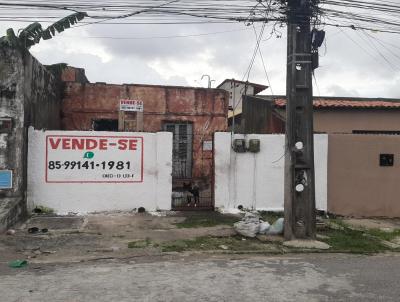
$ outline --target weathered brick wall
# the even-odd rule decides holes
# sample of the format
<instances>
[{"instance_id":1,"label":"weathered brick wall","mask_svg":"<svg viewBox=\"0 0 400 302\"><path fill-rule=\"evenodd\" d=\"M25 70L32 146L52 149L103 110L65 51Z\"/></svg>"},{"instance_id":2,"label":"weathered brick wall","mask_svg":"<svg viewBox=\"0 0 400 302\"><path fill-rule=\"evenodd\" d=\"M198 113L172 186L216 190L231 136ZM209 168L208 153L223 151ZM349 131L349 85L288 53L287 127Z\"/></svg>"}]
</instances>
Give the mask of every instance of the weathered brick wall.
<instances>
[{"instance_id":1,"label":"weathered brick wall","mask_svg":"<svg viewBox=\"0 0 400 302\"><path fill-rule=\"evenodd\" d=\"M86 84L66 82L65 94L62 107L63 118L62 122L64 130L91 130L93 119L118 119L119 100L124 98L131 99L141 99L144 103L144 132L156 132L162 130L164 122L180 122L185 121L193 124L193 178L202 180L209 184L213 174L213 168L212 151L203 151L201 143L205 140L212 140L214 131L226 131L227 127L228 95L224 90L212 89L145 85L113 85L101 83Z\"/></svg>"},{"instance_id":2,"label":"weathered brick wall","mask_svg":"<svg viewBox=\"0 0 400 302\"><path fill-rule=\"evenodd\" d=\"M85 71L83 68L78 68L66 66L66 64L55 64L57 65L53 65L50 67L56 66L60 66L64 68L62 68L61 79L64 82L72 82L89 83L88 79L86 78Z\"/></svg>"},{"instance_id":3,"label":"weathered brick wall","mask_svg":"<svg viewBox=\"0 0 400 302\"><path fill-rule=\"evenodd\" d=\"M27 130L30 125L38 129L60 129L60 82L25 49L10 46L7 42L0 42L0 118L12 118L12 129L10 133L0 133L0 170L13 170L13 188L0 190L0 231L16 221L18 217L26 212L26 197L27 153Z\"/></svg>"}]
</instances>

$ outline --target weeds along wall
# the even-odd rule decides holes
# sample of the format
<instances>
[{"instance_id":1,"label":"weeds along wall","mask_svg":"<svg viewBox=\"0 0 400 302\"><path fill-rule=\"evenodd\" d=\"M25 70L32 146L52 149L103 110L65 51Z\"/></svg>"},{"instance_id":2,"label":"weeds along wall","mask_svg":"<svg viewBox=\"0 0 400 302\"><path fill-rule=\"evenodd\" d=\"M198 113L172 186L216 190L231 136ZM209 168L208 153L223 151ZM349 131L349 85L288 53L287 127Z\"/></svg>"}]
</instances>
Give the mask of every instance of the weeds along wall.
<instances>
[{"instance_id":1,"label":"weeds along wall","mask_svg":"<svg viewBox=\"0 0 400 302\"><path fill-rule=\"evenodd\" d=\"M284 171L285 139L284 135L262 135L258 134L244 135L237 134L232 137L230 133L224 133L220 132L215 134L214 140L215 146L215 207L229 211L236 208L240 205L249 209L283 211L284 201ZM314 134L316 207L321 210L327 210L327 171L328 149L328 136L323 134ZM231 146L233 139L244 139L248 142L251 139L260 139L260 152L256 153L247 152L243 153L236 153Z\"/></svg>"},{"instance_id":2,"label":"weeds along wall","mask_svg":"<svg viewBox=\"0 0 400 302\"><path fill-rule=\"evenodd\" d=\"M167 132L150 133L77 131L37 131L30 127L29 132L28 167L28 189L27 194L28 206L31 210L34 206L44 206L52 209L59 214L65 214L70 212L85 213L98 211L131 210L142 207L149 211L159 210L169 210L171 206L172 178L172 134Z\"/></svg>"}]
</instances>

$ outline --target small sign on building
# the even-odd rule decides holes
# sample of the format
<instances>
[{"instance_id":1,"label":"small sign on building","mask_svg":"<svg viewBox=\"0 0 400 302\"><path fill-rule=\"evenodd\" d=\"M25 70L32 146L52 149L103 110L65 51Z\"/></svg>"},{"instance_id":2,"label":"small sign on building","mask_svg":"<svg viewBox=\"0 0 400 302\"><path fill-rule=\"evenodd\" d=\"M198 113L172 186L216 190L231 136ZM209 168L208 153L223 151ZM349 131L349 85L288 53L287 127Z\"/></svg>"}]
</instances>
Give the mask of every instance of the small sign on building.
<instances>
[{"instance_id":1,"label":"small sign on building","mask_svg":"<svg viewBox=\"0 0 400 302\"><path fill-rule=\"evenodd\" d=\"M204 141L203 142L203 151L212 151L213 149L213 141L211 140L206 140Z\"/></svg>"},{"instance_id":2,"label":"small sign on building","mask_svg":"<svg viewBox=\"0 0 400 302\"><path fill-rule=\"evenodd\" d=\"M139 112L143 112L143 107L144 109L143 102L144 101L138 100L133 100L125 99L121 99L120 102L120 111L128 111Z\"/></svg>"},{"instance_id":3,"label":"small sign on building","mask_svg":"<svg viewBox=\"0 0 400 302\"><path fill-rule=\"evenodd\" d=\"M0 170L0 189L11 189L12 187L12 181L13 183L12 177L13 179L12 171L10 170Z\"/></svg>"}]
</instances>

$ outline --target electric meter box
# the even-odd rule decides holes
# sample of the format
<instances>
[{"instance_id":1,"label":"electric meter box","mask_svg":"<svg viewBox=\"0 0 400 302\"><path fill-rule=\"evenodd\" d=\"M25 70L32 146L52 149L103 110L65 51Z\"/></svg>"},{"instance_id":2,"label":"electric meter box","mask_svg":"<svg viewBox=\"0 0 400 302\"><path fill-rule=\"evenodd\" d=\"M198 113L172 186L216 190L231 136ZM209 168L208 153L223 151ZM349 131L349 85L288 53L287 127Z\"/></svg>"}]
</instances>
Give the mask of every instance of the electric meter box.
<instances>
[{"instance_id":1,"label":"electric meter box","mask_svg":"<svg viewBox=\"0 0 400 302\"><path fill-rule=\"evenodd\" d=\"M256 153L260 152L260 140L258 139L250 139L249 141L249 145L248 150L249 152Z\"/></svg>"},{"instance_id":2,"label":"electric meter box","mask_svg":"<svg viewBox=\"0 0 400 302\"><path fill-rule=\"evenodd\" d=\"M233 144L233 150L238 153L245 153L246 151L246 143L244 139L234 139Z\"/></svg>"}]
</instances>

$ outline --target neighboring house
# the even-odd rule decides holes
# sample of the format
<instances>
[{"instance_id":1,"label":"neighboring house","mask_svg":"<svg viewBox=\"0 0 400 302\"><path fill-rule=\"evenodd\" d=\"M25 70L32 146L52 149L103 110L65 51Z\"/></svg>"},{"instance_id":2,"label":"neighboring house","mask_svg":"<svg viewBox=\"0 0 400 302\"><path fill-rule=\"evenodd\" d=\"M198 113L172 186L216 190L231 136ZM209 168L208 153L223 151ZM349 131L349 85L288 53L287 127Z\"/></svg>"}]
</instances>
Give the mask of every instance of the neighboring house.
<instances>
[{"instance_id":1,"label":"neighboring house","mask_svg":"<svg viewBox=\"0 0 400 302\"><path fill-rule=\"evenodd\" d=\"M229 95L229 107L231 112L236 112L236 111L240 112L242 109L242 97L245 95L254 96L268 88L268 86L263 85L259 84L231 79L225 79L222 83L217 86L218 89L222 89L228 91Z\"/></svg>"},{"instance_id":2,"label":"neighboring house","mask_svg":"<svg viewBox=\"0 0 400 302\"><path fill-rule=\"evenodd\" d=\"M80 130L117 131L121 130L121 118L119 108L121 99L139 100L143 102L143 112L140 125L135 123L127 130L148 132L167 131L173 132L173 187L178 192L182 192L184 184L197 185L200 189L200 208L213 208L213 135L215 131L227 131L228 101L228 93L221 89L213 89L171 86L132 84L124 84L120 85L101 83L89 83L84 75L84 70L69 67L64 70L62 78L65 82L65 88L62 109L62 124L64 130ZM183 194L173 194L178 197L173 203L173 208L177 209L187 204Z\"/></svg>"},{"instance_id":3,"label":"neighboring house","mask_svg":"<svg viewBox=\"0 0 400 302\"><path fill-rule=\"evenodd\" d=\"M338 133L373 134L377 133L384 134L400 134L400 99L370 98L334 97L314 97L313 103L314 113L314 132L331 134ZM243 109L235 114L235 122L240 133L285 133L285 120L286 96L259 96L253 97L245 96L243 102ZM229 124L231 124L233 117L230 118Z\"/></svg>"},{"instance_id":4,"label":"neighboring house","mask_svg":"<svg viewBox=\"0 0 400 302\"><path fill-rule=\"evenodd\" d=\"M400 191L398 183L400 168L400 99L365 98L325 97L314 97L313 106L314 132L319 133L328 133L327 183L327 203L329 212L341 215L363 217L383 216L388 217L400 217L400 209L398 198ZM286 105L286 98L282 96L246 96L243 101L243 109L235 115L235 128L244 134L285 133ZM316 158L316 165L320 163ZM314 149L318 152L318 146ZM320 176L318 181L324 178Z\"/></svg>"}]
</instances>

